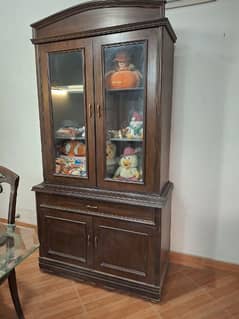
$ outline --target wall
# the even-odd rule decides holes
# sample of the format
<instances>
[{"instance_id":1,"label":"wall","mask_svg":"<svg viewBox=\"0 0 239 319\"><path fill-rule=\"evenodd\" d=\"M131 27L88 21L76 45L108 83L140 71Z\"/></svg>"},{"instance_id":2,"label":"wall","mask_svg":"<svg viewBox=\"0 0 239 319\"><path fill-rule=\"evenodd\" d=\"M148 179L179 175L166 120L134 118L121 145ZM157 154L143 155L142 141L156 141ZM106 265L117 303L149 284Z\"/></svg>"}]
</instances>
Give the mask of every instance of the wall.
<instances>
[{"instance_id":1,"label":"wall","mask_svg":"<svg viewBox=\"0 0 239 319\"><path fill-rule=\"evenodd\" d=\"M17 172L21 176L17 205L17 210L21 215L21 220L27 222L36 223L35 200L34 194L30 188L43 180L42 173L40 135L35 67L35 57L34 48L30 41L31 37L31 31L30 24L44 17L71 6L78 4L79 0L53 0L49 1L45 0L40 1L28 0L18 1L16 0L11 2L0 1L0 10L1 14L0 25L1 51L0 52L0 113L0 161L1 165L5 165ZM7 205L5 196L3 202L0 203L0 216L3 216L3 212Z\"/></svg>"},{"instance_id":2,"label":"wall","mask_svg":"<svg viewBox=\"0 0 239 319\"><path fill-rule=\"evenodd\" d=\"M238 123L239 113L239 91L237 87L239 66L239 36L238 32L239 22L238 17L239 1L235 0L224 1L220 0L210 4L172 10L168 10L167 14L173 25L178 36L177 46L175 54L175 72L172 132L171 155L171 179L175 184L173 199L172 234L172 250L233 262L239 263L239 252L236 247L239 242L239 205L237 200L238 192L239 171L237 165L239 161L239 127Z\"/></svg>"},{"instance_id":3,"label":"wall","mask_svg":"<svg viewBox=\"0 0 239 319\"><path fill-rule=\"evenodd\" d=\"M175 57L175 78L172 127L171 164L171 179L175 185L173 200L172 223L172 250L239 263L239 253L236 245L239 241L238 220L237 184L239 177L237 166L239 155L238 141L239 135L239 127L236 122L239 117L237 79L239 69L238 40L237 30L239 26L237 15L239 8L238 0L220 0L215 3L166 11L178 36ZM34 50L29 40L31 36L30 24L50 14L81 2L66 0L37 1L23 0L8 4L0 2L1 19L0 24L1 41L0 64L0 105L1 109L0 126L0 163L11 168L20 174L21 178L18 201L18 211L21 215L21 220L28 222L36 222L34 195L30 190L31 186L42 181L39 121L35 71ZM6 204L4 200L0 207L2 213Z\"/></svg>"}]
</instances>

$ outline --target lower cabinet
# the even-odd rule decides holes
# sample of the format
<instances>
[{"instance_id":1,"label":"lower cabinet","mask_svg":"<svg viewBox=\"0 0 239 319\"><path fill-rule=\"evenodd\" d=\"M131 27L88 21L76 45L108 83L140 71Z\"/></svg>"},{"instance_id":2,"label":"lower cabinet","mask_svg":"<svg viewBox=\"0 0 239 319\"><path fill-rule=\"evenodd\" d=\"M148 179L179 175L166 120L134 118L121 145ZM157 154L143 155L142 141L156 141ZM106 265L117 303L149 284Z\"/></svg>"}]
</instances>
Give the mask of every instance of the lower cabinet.
<instances>
[{"instance_id":1,"label":"lower cabinet","mask_svg":"<svg viewBox=\"0 0 239 319\"><path fill-rule=\"evenodd\" d=\"M40 244L40 266L43 270L53 272L57 274L95 283L105 286L135 293L152 300L158 301L160 298L162 282L166 272L168 260L168 247L165 243L163 248L162 243L169 242L169 232L165 233L161 228L161 221L167 220L162 217L165 211L148 207L139 207L115 203L95 202L91 205L84 200L67 198L58 196L52 196L38 195L37 200L38 225Z\"/></svg>"},{"instance_id":2,"label":"lower cabinet","mask_svg":"<svg viewBox=\"0 0 239 319\"><path fill-rule=\"evenodd\" d=\"M100 217L88 216L80 214L44 209L41 215L41 227L44 231L45 235L42 240L41 247L42 256L65 262L83 266L90 266L97 270L111 274L138 280L149 281L152 279L152 268L153 256L152 252L153 246L153 239L152 227L148 227L125 221L118 221Z\"/></svg>"}]
</instances>

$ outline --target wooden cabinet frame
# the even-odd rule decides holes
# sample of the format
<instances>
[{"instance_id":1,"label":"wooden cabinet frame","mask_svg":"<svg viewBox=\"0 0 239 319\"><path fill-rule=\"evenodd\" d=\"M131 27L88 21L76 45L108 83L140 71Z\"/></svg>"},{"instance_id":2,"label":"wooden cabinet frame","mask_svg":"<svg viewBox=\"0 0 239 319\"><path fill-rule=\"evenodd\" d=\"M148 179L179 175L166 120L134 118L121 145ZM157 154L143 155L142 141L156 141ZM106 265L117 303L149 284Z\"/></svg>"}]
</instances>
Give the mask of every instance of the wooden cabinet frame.
<instances>
[{"instance_id":1,"label":"wooden cabinet frame","mask_svg":"<svg viewBox=\"0 0 239 319\"><path fill-rule=\"evenodd\" d=\"M155 66L157 62L158 33L158 29L148 29L146 30L126 32L118 34L112 34L95 38L93 42L95 61L94 76L96 85L95 87L96 97L95 95L96 105L100 105L102 109L101 116L97 116L96 129L99 133L97 135L98 155L101 159L97 168L98 183L99 187L118 190L133 191L142 191L153 192L154 176L153 170L149 168L154 166L154 152L152 152L153 146L155 142L156 118L156 109L154 106L154 98L157 94L156 90L157 78L157 72ZM105 132L104 109L105 103L103 94L104 90L103 78L102 75L104 67L102 59L103 56L102 51L104 47L117 44L132 44L138 42L145 43L147 77L145 81L146 91L145 130L146 139L144 145L144 151L145 157L144 164L144 181L141 183L134 183L136 184L122 182L122 183L105 179L105 171L104 160L105 156L100 157L100 151L105 150Z\"/></svg>"},{"instance_id":2,"label":"wooden cabinet frame","mask_svg":"<svg viewBox=\"0 0 239 319\"><path fill-rule=\"evenodd\" d=\"M173 185L169 180L169 159L174 47L176 36L165 14L165 1L145 0L97 0L70 8L33 24L33 40L36 51L39 109L41 129L44 181L32 188L36 193L38 228L40 243L39 265L44 270L68 277L88 281L133 293L155 301L159 301L168 264L168 254L170 246L171 196ZM103 74L104 64L102 52L103 48L123 44L144 43L147 53L145 58L147 71L146 82L146 101L144 135L144 180L130 183L105 178L105 110ZM84 53L85 103L85 117L87 132L88 177L82 178L55 174L53 117L49 84L49 68L48 54L54 52L69 52L81 49Z\"/></svg>"},{"instance_id":3,"label":"wooden cabinet frame","mask_svg":"<svg viewBox=\"0 0 239 319\"><path fill-rule=\"evenodd\" d=\"M96 186L95 153L95 135L94 112L93 67L92 60L93 62L92 41L89 39L81 39L79 40L74 40L65 42L45 44L39 48L40 71L42 103L40 105L40 114L44 116L44 120L42 120L41 132L44 163L44 171L46 180L52 183L56 183L68 185L79 185L79 183L83 186ZM84 72L86 89L85 98L85 117L87 132L86 131L88 144L87 151L88 167L89 177L85 179L80 179L80 181L73 177L65 176L60 176L55 173L54 159L53 158L54 152L53 137L54 135L52 121L52 106L50 94L49 69L48 57L50 53L59 52L70 52L77 51L81 50L84 52L85 68Z\"/></svg>"}]
</instances>

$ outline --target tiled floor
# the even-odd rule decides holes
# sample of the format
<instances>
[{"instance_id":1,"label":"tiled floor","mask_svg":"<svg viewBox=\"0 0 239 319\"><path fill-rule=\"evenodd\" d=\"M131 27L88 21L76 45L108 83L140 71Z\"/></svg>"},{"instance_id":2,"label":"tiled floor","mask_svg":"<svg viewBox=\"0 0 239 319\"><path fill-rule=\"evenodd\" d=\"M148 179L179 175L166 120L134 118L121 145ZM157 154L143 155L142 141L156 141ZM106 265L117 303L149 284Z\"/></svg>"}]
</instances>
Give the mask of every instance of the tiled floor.
<instances>
[{"instance_id":1,"label":"tiled floor","mask_svg":"<svg viewBox=\"0 0 239 319\"><path fill-rule=\"evenodd\" d=\"M165 283L162 301L158 305L132 296L109 291L76 282L40 272L37 263L37 254L35 254L16 269L17 271L18 283L21 301L26 319L123 319L203 319L225 319L230 318L234 319L239 318L239 274L232 273L207 269L197 269L174 264L170 266L169 272ZM17 318L14 311L6 282L0 288L0 318L7 319L13 319Z\"/></svg>"}]
</instances>

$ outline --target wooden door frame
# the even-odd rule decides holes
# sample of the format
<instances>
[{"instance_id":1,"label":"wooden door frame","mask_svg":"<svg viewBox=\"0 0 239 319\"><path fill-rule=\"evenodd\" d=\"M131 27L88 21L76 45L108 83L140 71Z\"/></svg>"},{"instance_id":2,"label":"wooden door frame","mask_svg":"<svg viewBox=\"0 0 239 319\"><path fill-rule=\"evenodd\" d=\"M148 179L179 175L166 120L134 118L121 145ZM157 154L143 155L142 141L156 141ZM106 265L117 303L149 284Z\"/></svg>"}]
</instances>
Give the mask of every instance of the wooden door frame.
<instances>
[{"instance_id":1,"label":"wooden door frame","mask_svg":"<svg viewBox=\"0 0 239 319\"><path fill-rule=\"evenodd\" d=\"M111 34L97 37L93 39L94 65L95 93L95 105L98 105L101 109L96 115L96 142L96 155L99 159L97 169L97 185L101 188L107 188L113 190L153 192L154 180L154 173L153 171L155 154L154 153L156 121L157 115L156 99L157 93L156 89L157 87L158 51L157 53L158 46L159 28L153 28L151 29L139 30L114 34ZM108 180L105 179L105 138L104 121L105 109L103 91L104 93L103 76L104 72L103 53L103 47L113 45L124 43L131 44L135 42L138 43L142 42L147 42L147 60L146 65L147 73L145 121L145 134L146 132L144 147L144 183L131 183Z\"/></svg>"},{"instance_id":2,"label":"wooden door frame","mask_svg":"<svg viewBox=\"0 0 239 319\"><path fill-rule=\"evenodd\" d=\"M94 110L93 67L92 44L92 39L81 39L79 40L63 41L63 42L40 45L38 49L40 68L39 67L41 85L39 94L41 94L39 108L41 120L42 151L43 153L44 177L47 182L75 186L96 186L95 150L95 137ZM84 178L60 175L55 173L55 164L53 156L54 146L53 128L52 107L50 92L49 65L48 64L48 54L52 52L72 52L83 49L84 53L84 78L86 90L85 91L85 125L87 129L87 158L88 178Z\"/></svg>"}]
</instances>

